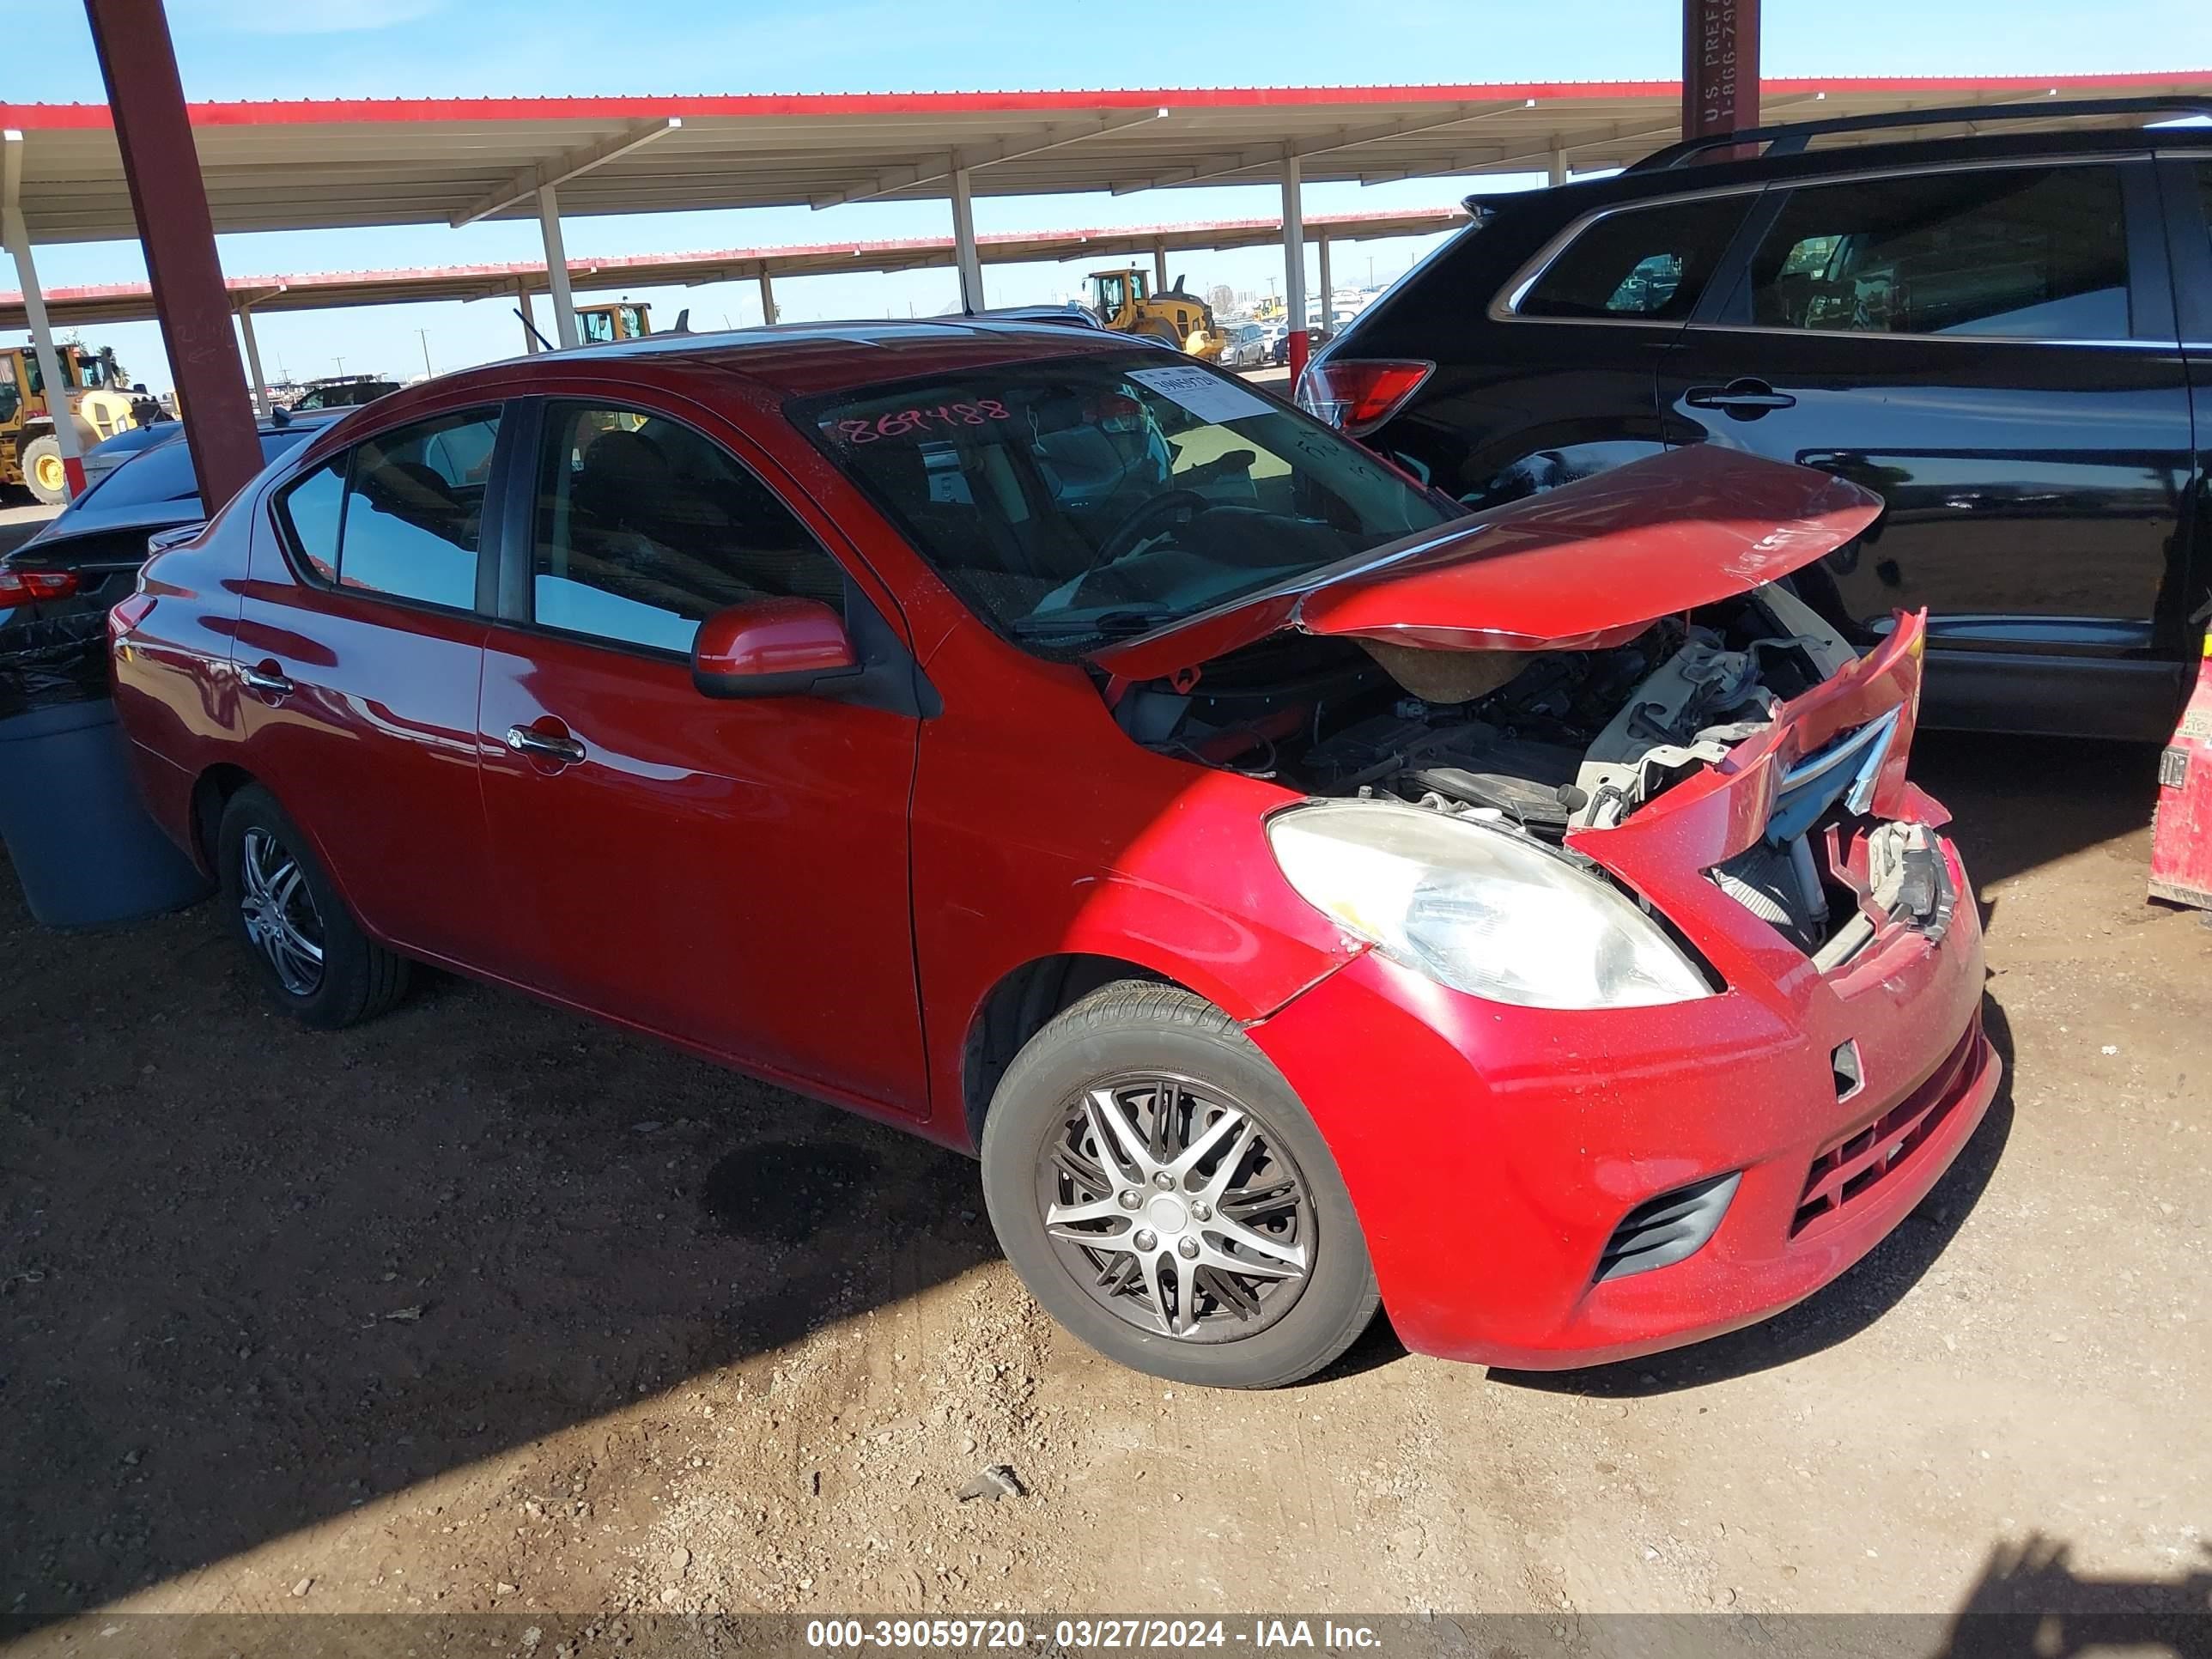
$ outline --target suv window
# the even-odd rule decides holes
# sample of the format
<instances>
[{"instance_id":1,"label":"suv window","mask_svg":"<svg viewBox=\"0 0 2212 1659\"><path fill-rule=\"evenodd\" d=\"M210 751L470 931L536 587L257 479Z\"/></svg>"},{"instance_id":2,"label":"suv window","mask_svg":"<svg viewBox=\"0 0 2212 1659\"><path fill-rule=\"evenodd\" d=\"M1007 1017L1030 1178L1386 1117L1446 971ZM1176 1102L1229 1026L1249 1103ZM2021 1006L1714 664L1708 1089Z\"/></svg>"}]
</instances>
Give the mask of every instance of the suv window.
<instances>
[{"instance_id":1,"label":"suv window","mask_svg":"<svg viewBox=\"0 0 2212 1659\"><path fill-rule=\"evenodd\" d=\"M495 444L498 411L471 410L397 428L368 439L287 487L277 507L294 545L312 574L331 583L462 610L474 607L483 498Z\"/></svg>"},{"instance_id":2,"label":"suv window","mask_svg":"<svg viewBox=\"0 0 2212 1659\"><path fill-rule=\"evenodd\" d=\"M1679 321L1692 312L1754 196L1742 193L1700 199L1680 200L1608 213L1594 221L1545 268L1512 309L1523 317Z\"/></svg>"},{"instance_id":3,"label":"suv window","mask_svg":"<svg viewBox=\"0 0 2212 1659\"><path fill-rule=\"evenodd\" d=\"M623 643L688 653L699 622L725 606L772 597L813 598L842 609L844 576L841 567L769 489L717 443L678 422L635 410L559 403L549 404L538 477L532 575L533 617L539 624Z\"/></svg>"},{"instance_id":4,"label":"suv window","mask_svg":"<svg viewBox=\"0 0 2212 1659\"><path fill-rule=\"evenodd\" d=\"M1792 191L1751 263L1751 320L1759 325L1835 331L2103 340L2130 334L2124 216L2119 172L2110 165L1978 169L1799 187Z\"/></svg>"}]
</instances>

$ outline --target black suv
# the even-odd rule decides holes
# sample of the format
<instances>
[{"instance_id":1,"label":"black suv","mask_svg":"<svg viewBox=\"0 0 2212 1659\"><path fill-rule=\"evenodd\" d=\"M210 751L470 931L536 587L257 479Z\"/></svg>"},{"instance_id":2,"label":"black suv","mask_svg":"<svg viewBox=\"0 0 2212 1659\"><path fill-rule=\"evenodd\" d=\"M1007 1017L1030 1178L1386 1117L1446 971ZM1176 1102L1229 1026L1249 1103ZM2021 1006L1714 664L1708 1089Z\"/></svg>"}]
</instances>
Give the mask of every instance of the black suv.
<instances>
[{"instance_id":1,"label":"black suv","mask_svg":"<svg viewBox=\"0 0 2212 1659\"><path fill-rule=\"evenodd\" d=\"M2212 126L2145 126L2206 108L2168 100L2132 100L1867 118L1775 128L1671 147L1613 177L1468 201L1475 222L1364 312L1309 368L1299 400L1450 494L1480 507L1529 494L1673 445L1709 441L1837 472L1875 489L1889 507L1866 536L1798 580L1802 592L1865 645L1900 607L1930 611L1928 724L2163 740L2179 709L2212 576ZM2000 130L1902 143L1880 130L1946 118ZM2132 125L2025 131L2014 121L2108 116Z\"/></svg>"}]
</instances>

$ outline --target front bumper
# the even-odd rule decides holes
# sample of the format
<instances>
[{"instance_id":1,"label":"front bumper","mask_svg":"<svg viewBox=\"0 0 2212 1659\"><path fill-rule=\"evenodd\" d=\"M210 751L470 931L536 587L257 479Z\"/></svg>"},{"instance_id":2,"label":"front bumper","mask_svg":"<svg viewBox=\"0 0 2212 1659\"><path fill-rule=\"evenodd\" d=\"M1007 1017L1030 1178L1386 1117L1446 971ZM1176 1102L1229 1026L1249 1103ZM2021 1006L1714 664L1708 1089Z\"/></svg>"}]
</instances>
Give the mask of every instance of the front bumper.
<instances>
[{"instance_id":1,"label":"front bumper","mask_svg":"<svg viewBox=\"0 0 2212 1659\"><path fill-rule=\"evenodd\" d=\"M1983 945L1964 870L1947 841L1942 851L1962 902L1940 945L1905 926L1893 926L1841 969L1826 975L1717 893L1705 921L1733 937L1732 968L1760 962L1773 972L1729 975L1731 990L1695 1003L1647 1009L1559 1012L1509 1007L1458 994L1370 952L1249 1030L1285 1075L1328 1138L1353 1200L1395 1328L1416 1352L1515 1368L1560 1369L1616 1360L1723 1333L1776 1313L1835 1279L1897 1225L1948 1168L1994 1098L2002 1068L1982 1030ZM1597 1279L1601 1254L1627 1212L1647 1200L1732 1170L1742 1177L1714 1235L1686 1260L1631 1276ZM1857 1082L1840 1097L1835 1055L1850 1043Z\"/></svg>"}]
</instances>

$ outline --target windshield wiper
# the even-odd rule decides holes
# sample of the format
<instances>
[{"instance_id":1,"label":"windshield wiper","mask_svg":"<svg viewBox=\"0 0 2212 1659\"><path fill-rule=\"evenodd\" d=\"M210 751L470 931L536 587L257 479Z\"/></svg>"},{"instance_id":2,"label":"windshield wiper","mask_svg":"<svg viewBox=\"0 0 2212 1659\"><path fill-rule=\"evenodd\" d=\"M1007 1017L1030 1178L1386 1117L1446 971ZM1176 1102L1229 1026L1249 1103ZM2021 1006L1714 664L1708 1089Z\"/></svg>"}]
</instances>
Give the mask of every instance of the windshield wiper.
<instances>
[{"instance_id":1,"label":"windshield wiper","mask_svg":"<svg viewBox=\"0 0 2212 1659\"><path fill-rule=\"evenodd\" d=\"M1164 607L1148 611L1125 609L1108 611L1089 617L1032 616L1013 619L1010 625L1015 634L1026 637L1073 635L1118 638L1131 637L1146 633L1173 618L1176 613Z\"/></svg>"}]
</instances>

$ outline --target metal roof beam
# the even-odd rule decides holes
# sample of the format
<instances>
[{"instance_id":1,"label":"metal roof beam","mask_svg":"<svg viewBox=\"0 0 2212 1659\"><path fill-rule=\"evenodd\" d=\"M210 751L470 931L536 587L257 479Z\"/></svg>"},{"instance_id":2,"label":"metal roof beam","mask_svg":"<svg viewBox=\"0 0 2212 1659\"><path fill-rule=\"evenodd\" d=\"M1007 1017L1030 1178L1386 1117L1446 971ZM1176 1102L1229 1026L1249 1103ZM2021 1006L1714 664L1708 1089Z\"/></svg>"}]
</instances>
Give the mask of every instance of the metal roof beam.
<instances>
[{"instance_id":1,"label":"metal roof beam","mask_svg":"<svg viewBox=\"0 0 2212 1659\"><path fill-rule=\"evenodd\" d=\"M815 209L874 199L951 178L955 172L988 167L1000 162L1046 153L1093 138L1164 118L1170 113L1165 106L1151 110L1103 115L1086 122L1071 125L1048 126L1037 132L988 145L955 149L930 161L880 171L870 178L836 191L810 196L810 204Z\"/></svg>"},{"instance_id":2,"label":"metal roof beam","mask_svg":"<svg viewBox=\"0 0 2212 1659\"><path fill-rule=\"evenodd\" d=\"M1110 185L1112 194L1121 195L1148 188L1188 185L1218 179L1262 167L1278 167L1285 161L1326 154L1476 122L1495 116L1535 106L1532 98L1492 103L1455 105L1448 114L1410 118L1366 128L1346 128L1312 138L1271 144L1231 154L1203 158L1190 166L1173 168L1140 179L1117 180Z\"/></svg>"},{"instance_id":3,"label":"metal roof beam","mask_svg":"<svg viewBox=\"0 0 2212 1659\"><path fill-rule=\"evenodd\" d=\"M471 208L453 214L448 222L457 229L508 208L535 200L538 191L580 176L644 146L684 125L680 117L635 124L623 132L600 143L569 152L520 173Z\"/></svg>"}]
</instances>

